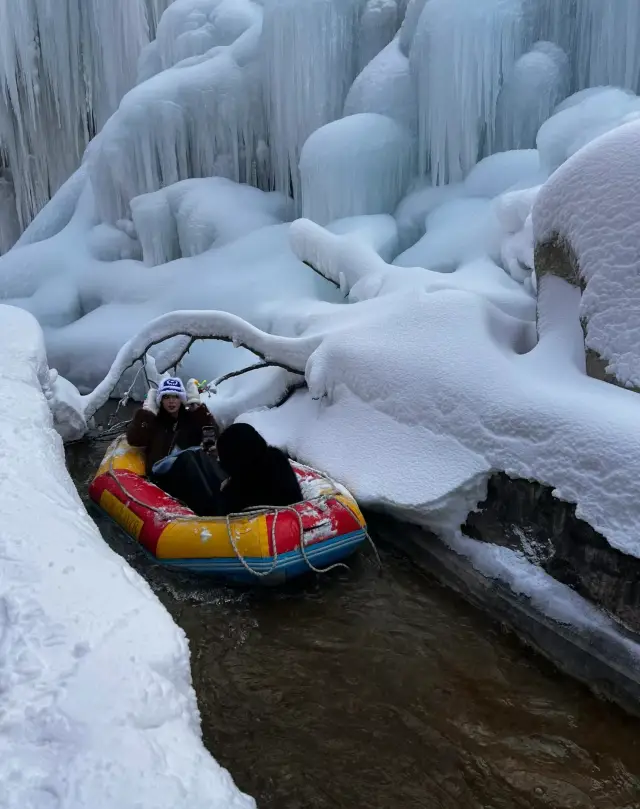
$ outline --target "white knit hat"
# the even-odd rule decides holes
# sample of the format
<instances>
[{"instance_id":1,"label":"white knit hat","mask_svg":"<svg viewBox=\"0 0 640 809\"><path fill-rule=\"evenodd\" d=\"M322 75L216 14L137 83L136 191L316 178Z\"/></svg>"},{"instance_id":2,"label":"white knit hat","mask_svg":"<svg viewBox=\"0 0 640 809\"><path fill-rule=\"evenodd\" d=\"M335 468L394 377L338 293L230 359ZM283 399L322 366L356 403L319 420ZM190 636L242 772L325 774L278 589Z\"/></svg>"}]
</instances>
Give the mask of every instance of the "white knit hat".
<instances>
[{"instance_id":1,"label":"white knit hat","mask_svg":"<svg viewBox=\"0 0 640 809\"><path fill-rule=\"evenodd\" d=\"M176 377L170 377L163 380L158 387L156 395L157 404L160 405L162 398L167 395L173 395L178 396L183 403L186 403L186 399L187 399L185 387L180 379Z\"/></svg>"}]
</instances>

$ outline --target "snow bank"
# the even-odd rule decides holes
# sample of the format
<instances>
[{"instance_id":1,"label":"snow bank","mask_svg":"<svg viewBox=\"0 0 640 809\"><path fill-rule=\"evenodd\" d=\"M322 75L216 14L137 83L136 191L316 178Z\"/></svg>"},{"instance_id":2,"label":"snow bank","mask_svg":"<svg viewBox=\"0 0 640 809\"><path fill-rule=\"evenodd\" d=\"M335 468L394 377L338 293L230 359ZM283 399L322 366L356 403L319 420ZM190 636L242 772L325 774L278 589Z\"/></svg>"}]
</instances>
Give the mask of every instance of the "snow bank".
<instances>
[{"instance_id":1,"label":"snow bank","mask_svg":"<svg viewBox=\"0 0 640 809\"><path fill-rule=\"evenodd\" d=\"M23 236L26 245L14 249L0 260L0 298L31 311L44 328L50 363L84 393L92 390L105 375L120 347L150 320L175 309L225 310L267 329L273 308L294 301L340 301L343 296L293 255L288 242L288 225L279 218L289 214L289 204L280 194L239 186L220 178L203 178L176 184L163 191L134 199L133 220L120 220L114 225L98 225L91 185L74 189L75 178L60 193ZM248 351L211 343L194 347L183 370L189 376L211 379L256 361ZM71 218L57 234L40 241L38 237L64 222L67 214ZM157 264L152 271L142 262L143 254L146 264Z\"/></svg>"},{"instance_id":2,"label":"snow bank","mask_svg":"<svg viewBox=\"0 0 640 809\"><path fill-rule=\"evenodd\" d=\"M300 339L321 338L305 363L309 394L299 393L280 409L247 415L266 435L309 463L320 466L347 484L365 504L381 508L452 537L481 497L484 484L493 470L551 485L559 498L577 505L577 513L619 549L640 556L640 508L635 492L640 444L635 427L640 409L635 393L586 377L578 317L579 292L560 279L550 279L541 292L540 340L536 346L533 300L513 281L512 300L529 301L529 308L500 308L493 300L489 276L475 278L477 286L464 288L458 279L463 269L446 275L388 266L362 243L332 234L302 221L292 227L294 251L331 278L339 279L357 303L301 320L300 313L281 313L277 325L281 329L294 315ZM441 283L431 285L435 274Z\"/></svg>"},{"instance_id":3,"label":"snow bank","mask_svg":"<svg viewBox=\"0 0 640 809\"><path fill-rule=\"evenodd\" d=\"M202 745L197 704L191 683L187 641L143 580L103 543L66 472L61 442L53 430L49 410L40 389L47 370L41 331L33 318L22 310L1 306L0 315L4 343L0 367L0 426L5 461L0 477L0 510L4 519L0 551L4 563L0 597L0 687L4 698L0 723L0 779L5 809L52 806L133 809L140 806L173 809L187 805L196 809L251 809L256 803L238 791L227 772L218 766Z\"/></svg>"},{"instance_id":4,"label":"snow bank","mask_svg":"<svg viewBox=\"0 0 640 809\"><path fill-rule=\"evenodd\" d=\"M589 144L558 170L540 192L534 210L535 237L538 243L544 243L556 237L566 242L576 256L580 282L585 286L579 314L585 324L585 344L608 363L607 370L625 385L640 387L640 325L637 314L640 309L640 260L637 249L640 239L640 201L638 193L640 178L640 120L618 128Z\"/></svg>"}]
</instances>

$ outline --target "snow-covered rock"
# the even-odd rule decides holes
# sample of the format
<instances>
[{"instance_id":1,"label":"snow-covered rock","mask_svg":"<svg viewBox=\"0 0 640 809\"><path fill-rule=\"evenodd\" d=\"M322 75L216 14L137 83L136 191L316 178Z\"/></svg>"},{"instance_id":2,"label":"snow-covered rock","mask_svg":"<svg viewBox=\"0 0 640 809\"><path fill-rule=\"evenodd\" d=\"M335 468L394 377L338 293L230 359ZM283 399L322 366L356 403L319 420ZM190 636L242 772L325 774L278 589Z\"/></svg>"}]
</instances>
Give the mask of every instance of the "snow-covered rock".
<instances>
[{"instance_id":1,"label":"snow-covered rock","mask_svg":"<svg viewBox=\"0 0 640 809\"><path fill-rule=\"evenodd\" d=\"M559 168L540 191L533 212L536 243L536 266L540 290L547 284L547 276L560 276L583 290L580 315L584 328L590 373L603 377L603 371L623 385L640 388L640 260L638 250L640 242L640 121L622 126L590 143Z\"/></svg>"},{"instance_id":2,"label":"snow-covered rock","mask_svg":"<svg viewBox=\"0 0 640 809\"><path fill-rule=\"evenodd\" d=\"M199 713L191 681L187 640L147 586L104 542L86 512L65 469L63 449L40 385L47 373L42 334L34 318L23 310L0 306L0 323L3 339L0 361L0 431L3 462L0 471L1 534L0 641L0 803L4 809L53 806L75 809L98 807L173 809L186 806L196 809L254 809L255 801L239 792L228 773L216 763L202 745Z\"/></svg>"}]
</instances>

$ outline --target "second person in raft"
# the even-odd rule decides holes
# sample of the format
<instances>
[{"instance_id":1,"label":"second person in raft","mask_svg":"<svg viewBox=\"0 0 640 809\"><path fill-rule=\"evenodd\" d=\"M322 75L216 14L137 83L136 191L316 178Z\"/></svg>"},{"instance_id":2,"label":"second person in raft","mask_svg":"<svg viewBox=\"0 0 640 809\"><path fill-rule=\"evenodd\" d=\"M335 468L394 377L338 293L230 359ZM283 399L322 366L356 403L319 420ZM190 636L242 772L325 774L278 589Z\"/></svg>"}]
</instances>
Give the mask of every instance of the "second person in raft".
<instances>
[{"instance_id":1,"label":"second person in raft","mask_svg":"<svg viewBox=\"0 0 640 809\"><path fill-rule=\"evenodd\" d=\"M297 478L285 454L275 447L270 447L254 428L246 424L233 424L220 435L217 423L200 398L195 380L189 380L185 389L179 378L164 379L157 391L150 390L143 406L136 414L127 432L128 444L146 449L146 472L150 479L169 494L183 502L199 516L219 516L258 506L285 506L300 502L303 498ZM212 431L218 439L217 448L219 463L211 452L202 450L204 432Z\"/></svg>"}]
</instances>

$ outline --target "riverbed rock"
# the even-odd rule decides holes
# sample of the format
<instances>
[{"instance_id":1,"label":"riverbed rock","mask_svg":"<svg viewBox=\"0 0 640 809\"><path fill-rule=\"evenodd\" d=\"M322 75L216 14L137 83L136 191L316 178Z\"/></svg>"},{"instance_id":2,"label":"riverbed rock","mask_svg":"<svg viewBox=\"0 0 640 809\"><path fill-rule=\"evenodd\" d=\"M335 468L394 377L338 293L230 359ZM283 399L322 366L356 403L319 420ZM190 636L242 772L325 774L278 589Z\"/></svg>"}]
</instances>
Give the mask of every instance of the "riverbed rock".
<instances>
[{"instance_id":1,"label":"riverbed rock","mask_svg":"<svg viewBox=\"0 0 640 809\"><path fill-rule=\"evenodd\" d=\"M490 480L486 499L468 518L463 530L468 535L476 539L520 551L533 563L541 567L557 580L567 585L615 617L630 630L640 633L640 559L623 553L613 547L587 523L575 516L575 507L554 497L550 488L536 482L509 478L505 473L496 473Z\"/></svg>"}]
</instances>

